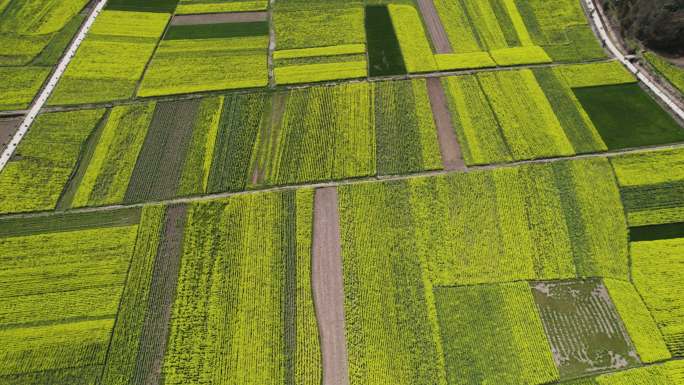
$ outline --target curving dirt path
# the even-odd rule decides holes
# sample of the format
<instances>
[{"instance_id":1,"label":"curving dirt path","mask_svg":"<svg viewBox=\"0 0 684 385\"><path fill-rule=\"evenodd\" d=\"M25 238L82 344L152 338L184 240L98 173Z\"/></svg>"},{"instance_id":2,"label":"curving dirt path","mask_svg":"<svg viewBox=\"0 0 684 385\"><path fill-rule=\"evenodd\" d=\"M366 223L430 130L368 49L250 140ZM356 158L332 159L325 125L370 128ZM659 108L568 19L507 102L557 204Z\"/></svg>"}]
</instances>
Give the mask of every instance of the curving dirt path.
<instances>
[{"instance_id":1,"label":"curving dirt path","mask_svg":"<svg viewBox=\"0 0 684 385\"><path fill-rule=\"evenodd\" d=\"M451 115L448 107L445 93L439 77L433 77L426 80L428 89L428 93L435 123L437 127L437 131L440 147L444 169L448 171L455 170L464 170L466 169L459 143L456 136L455 130L452 124Z\"/></svg>"},{"instance_id":2,"label":"curving dirt path","mask_svg":"<svg viewBox=\"0 0 684 385\"><path fill-rule=\"evenodd\" d=\"M441 20L432 0L416 0L417 3L432 41L434 48L436 54L449 53L454 53L448 37Z\"/></svg>"},{"instance_id":3,"label":"curving dirt path","mask_svg":"<svg viewBox=\"0 0 684 385\"><path fill-rule=\"evenodd\" d=\"M348 360L345 335L344 297L339 216L337 189L334 187L320 188L315 191L314 208L312 274L313 297L317 316L322 356L323 378L323 385L349 385L348 368Z\"/></svg>"}]
</instances>

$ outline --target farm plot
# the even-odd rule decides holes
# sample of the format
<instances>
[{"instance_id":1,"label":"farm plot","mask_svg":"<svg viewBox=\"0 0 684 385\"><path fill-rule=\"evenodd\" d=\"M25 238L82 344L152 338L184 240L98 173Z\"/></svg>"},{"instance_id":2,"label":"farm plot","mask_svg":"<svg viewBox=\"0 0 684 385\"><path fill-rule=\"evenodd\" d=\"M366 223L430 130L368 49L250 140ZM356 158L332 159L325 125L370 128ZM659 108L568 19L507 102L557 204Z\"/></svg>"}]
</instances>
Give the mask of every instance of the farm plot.
<instances>
[{"instance_id":1,"label":"farm plot","mask_svg":"<svg viewBox=\"0 0 684 385\"><path fill-rule=\"evenodd\" d=\"M33 61L43 56L41 65L51 65L56 64L56 60L48 60L42 53L49 54L45 51L57 51L62 52L66 46L65 38L70 39L75 33L78 25L82 19L78 14L88 1L84 0L51 0L47 1L35 0L27 0L25 1L4 1L0 6L0 45L3 49L0 55L0 65L21 66L29 65ZM1 85L5 87L4 80Z\"/></svg>"},{"instance_id":2,"label":"farm plot","mask_svg":"<svg viewBox=\"0 0 684 385\"><path fill-rule=\"evenodd\" d=\"M146 12L135 12L107 10L101 13L64 74L49 101L50 105L89 103L128 99L134 96L138 83L159 39L163 33L169 18L169 14Z\"/></svg>"},{"instance_id":3,"label":"farm plot","mask_svg":"<svg viewBox=\"0 0 684 385\"><path fill-rule=\"evenodd\" d=\"M101 224L86 229L80 228L79 216L72 216L66 229L55 232L42 232L0 237L0 259L3 267L0 271L0 296L3 300L0 312L0 338L3 348L0 358L0 382L5 383L92 384L98 380L105 360L130 261L135 253L138 223L126 223L114 227ZM52 217L44 217L42 228L50 228Z\"/></svg>"},{"instance_id":4,"label":"farm plot","mask_svg":"<svg viewBox=\"0 0 684 385\"><path fill-rule=\"evenodd\" d=\"M674 87L684 94L684 68L679 67L671 63L666 59L650 51L644 54L644 57L650 65L656 69L658 73L671 83Z\"/></svg>"},{"instance_id":5,"label":"farm plot","mask_svg":"<svg viewBox=\"0 0 684 385\"><path fill-rule=\"evenodd\" d=\"M48 210L54 209L78 161L84 143L103 116L104 110L92 110L44 114L40 116L18 147L14 156L0 174L0 213Z\"/></svg>"},{"instance_id":6,"label":"farm plot","mask_svg":"<svg viewBox=\"0 0 684 385\"><path fill-rule=\"evenodd\" d=\"M20 117L14 117L16 118L0 119L0 152L4 151L19 127L23 119Z\"/></svg>"},{"instance_id":7,"label":"farm plot","mask_svg":"<svg viewBox=\"0 0 684 385\"><path fill-rule=\"evenodd\" d=\"M144 76L137 96L147 96L189 93L201 91L247 88L267 86L268 80L267 60L268 56L268 24L264 22L252 22L248 23L228 23L189 25L172 25L161 42Z\"/></svg>"},{"instance_id":8,"label":"farm plot","mask_svg":"<svg viewBox=\"0 0 684 385\"><path fill-rule=\"evenodd\" d=\"M622 198L629 224L633 230L641 229L641 236L650 239L657 239L667 237L661 225L675 224L684 222L684 172L682 171L684 163L684 150L663 150L612 157L611 161L620 187Z\"/></svg>"},{"instance_id":9,"label":"farm plot","mask_svg":"<svg viewBox=\"0 0 684 385\"><path fill-rule=\"evenodd\" d=\"M606 160L588 160L518 167L436 177L412 179L408 181L364 184L344 187L340 190L340 206L347 253L357 253L378 256L400 254L406 258L424 257L432 282L441 286L504 282L519 280L544 280L599 276L626 279L628 274L627 253L627 230L617 188ZM398 211L410 216L405 223L395 223L392 218ZM400 240L402 246L389 247Z\"/></svg>"},{"instance_id":10,"label":"farm plot","mask_svg":"<svg viewBox=\"0 0 684 385\"><path fill-rule=\"evenodd\" d=\"M268 0L180 0L180 1L176 9L176 14L202 14L211 13L234 12L265 11L268 6Z\"/></svg>"},{"instance_id":11,"label":"farm plot","mask_svg":"<svg viewBox=\"0 0 684 385\"><path fill-rule=\"evenodd\" d=\"M684 268L684 256L682 252L684 248L684 238L637 242L631 242L632 270L633 282L654 318L664 338L666 344L673 356L684 356L684 278L681 273Z\"/></svg>"},{"instance_id":12,"label":"farm plot","mask_svg":"<svg viewBox=\"0 0 684 385\"><path fill-rule=\"evenodd\" d=\"M50 72L50 67L0 67L0 86L4 90L0 98L0 110L18 110L28 108L30 104L48 76Z\"/></svg>"},{"instance_id":13,"label":"farm plot","mask_svg":"<svg viewBox=\"0 0 684 385\"><path fill-rule=\"evenodd\" d=\"M553 357L562 379L584 376L591 373L622 369L639 364L639 359L605 286L597 278L583 281L544 282L531 283L533 295L553 352Z\"/></svg>"},{"instance_id":14,"label":"farm plot","mask_svg":"<svg viewBox=\"0 0 684 385\"><path fill-rule=\"evenodd\" d=\"M551 348L544 333L542 322L535 306L533 297L526 282L483 285L457 287L439 287L434 290L437 315L439 320L446 365L446 371L449 385L494 383L503 385L532 384L549 383L559 378L559 373L554 363Z\"/></svg>"},{"instance_id":15,"label":"farm plot","mask_svg":"<svg viewBox=\"0 0 684 385\"><path fill-rule=\"evenodd\" d=\"M313 193L309 189L297 192L246 195L228 199L194 204L188 208L177 291L173 308L167 349L162 368L165 385L184 384L195 381L217 384L233 383L238 376L241 384L321 384L320 350L311 292L311 240Z\"/></svg>"},{"instance_id":16,"label":"farm plot","mask_svg":"<svg viewBox=\"0 0 684 385\"><path fill-rule=\"evenodd\" d=\"M92 157L76 190L72 206L77 207L121 203L124 198L142 146L155 110L155 103L122 106L113 108L93 153Z\"/></svg>"},{"instance_id":17,"label":"farm plot","mask_svg":"<svg viewBox=\"0 0 684 385\"><path fill-rule=\"evenodd\" d=\"M367 77L367 68L364 21L364 9L361 2L332 2L331 4L313 1L309 3L305 2L277 2L273 18L273 26L275 30L276 50L273 55L275 66L275 81L279 84L288 84L363 77Z\"/></svg>"},{"instance_id":18,"label":"farm plot","mask_svg":"<svg viewBox=\"0 0 684 385\"><path fill-rule=\"evenodd\" d=\"M453 125L462 148L466 164L471 165L508 162L518 160L544 158L605 151L607 148L593 123L576 98L560 68L488 72L444 78L443 82L449 101ZM593 65L587 65L586 69L591 70Z\"/></svg>"},{"instance_id":19,"label":"farm plot","mask_svg":"<svg viewBox=\"0 0 684 385\"><path fill-rule=\"evenodd\" d=\"M136 0L109 0L105 9L109 10L122 11L147 12L166 13L173 13L179 0L148 0L143 2Z\"/></svg>"},{"instance_id":20,"label":"farm plot","mask_svg":"<svg viewBox=\"0 0 684 385\"><path fill-rule=\"evenodd\" d=\"M613 373L604 374L594 378L590 378L567 384L570 385L621 385L628 384L651 385L680 385L684 383L684 366L681 361L670 361L661 365L630 369L630 370Z\"/></svg>"}]
</instances>

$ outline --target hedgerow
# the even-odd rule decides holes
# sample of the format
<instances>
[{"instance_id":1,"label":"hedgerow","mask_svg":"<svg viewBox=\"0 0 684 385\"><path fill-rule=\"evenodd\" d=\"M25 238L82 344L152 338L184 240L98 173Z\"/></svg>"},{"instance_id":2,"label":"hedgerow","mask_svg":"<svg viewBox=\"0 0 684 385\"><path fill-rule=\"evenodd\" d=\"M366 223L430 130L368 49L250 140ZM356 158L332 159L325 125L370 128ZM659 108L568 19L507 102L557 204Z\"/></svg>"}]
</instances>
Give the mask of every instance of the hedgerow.
<instances>
[{"instance_id":1,"label":"hedgerow","mask_svg":"<svg viewBox=\"0 0 684 385\"><path fill-rule=\"evenodd\" d=\"M123 201L134 168L152 118L156 103L148 103L114 107L112 111L81 182L77 189L72 206L78 207L119 203Z\"/></svg>"},{"instance_id":2,"label":"hedgerow","mask_svg":"<svg viewBox=\"0 0 684 385\"><path fill-rule=\"evenodd\" d=\"M656 325L654 320L649 311L634 287L631 283L624 281L612 279L604 279L604 283L610 294L611 299L620 315L622 320L642 362L648 363L670 359L671 355L666 346L662 336Z\"/></svg>"},{"instance_id":3,"label":"hedgerow","mask_svg":"<svg viewBox=\"0 0 684 385\"><path fill-rule=\"evenodd\" d=\"M684 266L684 260L681 251L684 246L684 238L666 240L635 242L631 244L632 268L632 275L634 284L644 300L657 324L672 355L677 356L684 354L684 289L684 277L678 273Z\"/></svg>"},{"instance_id":4,"label":"hedgerow","mask_svg":"<svg viewBox=\"0 0 684 385\"><path fill-rule=\"evenodd\" d=\"M139 80L169 20L169 15L161 13L113 11L103 11L97 19L88 35L79 48L76 55L68 67L49 101L50 104L71 104L99 102L129 98L133 96Z\"/></svg>"},{"instance_id":5,"label":"hedgerow","mask_svg":"<svg viewBox=\"0 0 684 385\"><path fill-rule=\"evenodd\" d=\"M104 109L46 114L41 115L16 150L15 156L0 173L0 213L48 210L54 209L77 163L83 144L103 115Z\"/></svg>"}]
</instances>

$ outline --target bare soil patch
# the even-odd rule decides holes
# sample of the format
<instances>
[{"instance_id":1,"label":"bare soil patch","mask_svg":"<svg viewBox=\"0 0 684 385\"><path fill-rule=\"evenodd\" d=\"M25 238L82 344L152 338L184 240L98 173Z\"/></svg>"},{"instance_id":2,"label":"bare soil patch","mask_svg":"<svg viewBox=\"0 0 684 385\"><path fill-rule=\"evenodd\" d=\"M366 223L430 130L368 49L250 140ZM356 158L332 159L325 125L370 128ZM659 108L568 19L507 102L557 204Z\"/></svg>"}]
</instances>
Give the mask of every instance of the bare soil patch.
<instances>
[{"instance_id":1,"label":"bare soil patch","mask_svg":"<svg viewBox=\"0 0 684 385\"><path fill-rule=\"evenodd\" d=\"M268 21L268 12L234 12L232 13L217 13L209 14L187 15L178 15L174 16L171 22L171 25L195 25L208 24L231 23L253 22Z\"/></svg>"},{"instance_id":2,"label":"bare soil patch","mask_svg":"<svg viewBox=\"0 0 684 385\"><path fill-rule=\"evenodd\" d=\"M154 264L147 310L141 336L141 348L138 354L135 372L135 384L160 384L162 366L166 347L171 315L172 306L175 298L182 246L183 234L187 211L187 205L175 205L167 208L166 213L163 234Z\"/></svg>"},{"instance_id":3,"label":"bare soil patch","mask_svg":"<svg viewBox=\"0 0 684 385\"><path fill-rule=\"evenodd\" d=\"M446 96L440 78L427 78L428 93L433 114L437 129L438 136L443 163L445 170L465 170L466 167L462 157L462 154L454 128L452 124L451 115L447 105Z\"/></svg>"},{"instance_id":4,"label":"bare soil patch","mask_svg":"<svg viewBox=\"0 0 684 385\"><path fill-rule=\"evenodd\" d=\"M9 119L0 119L0 152L4 151L11 140L20 124L21 124L22 118L13 118Z\"/></svg>"},{"instance_id":5,"label":"bare soil patch","mask_svg":"<svg viewBox=\"0 0 684 385\"><path fill-rule=\"evenodd\" d=\"M313 295L318 323L321 346L323 373L323 385L349 385L348 368L348 360L345 335L344 295L341 250L340 219L338 209L338 199L336 187L316 189L314 204L312 276Z\"/></svg>"},{"instance_id":6,"label":"bare soil patch","mask_svg":"<svg viewBox=\"0 0 684 385\"><path fill-rule=\"evenodd\" d=\"M449 53L453 52L448 36L446 32L432 0L416 0L429 34L433 43L434 50L436 54Z\"/></svg>"}]
</instances>

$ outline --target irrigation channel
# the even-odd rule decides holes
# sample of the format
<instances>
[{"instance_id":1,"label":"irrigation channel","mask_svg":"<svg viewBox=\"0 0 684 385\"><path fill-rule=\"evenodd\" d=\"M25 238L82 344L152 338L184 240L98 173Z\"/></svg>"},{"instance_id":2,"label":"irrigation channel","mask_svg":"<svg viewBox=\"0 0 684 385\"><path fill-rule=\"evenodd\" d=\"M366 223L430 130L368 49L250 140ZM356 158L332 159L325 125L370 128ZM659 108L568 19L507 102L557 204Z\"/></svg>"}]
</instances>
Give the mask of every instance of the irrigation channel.
<instances>
[{"instance_id":1,"label":"irrigation channel","mask_svg":"<svg viewBox=\"0 0 684 385\"><path fill-rule=\"evenodd\" d=\"M33 102L17 131L3 152L0 156L0 172L2 171L11 158L19 144L25 135L47 101L70 62L75 55L77 50L89 31L98 15L100 14L108 0L100 0L94 8L84 23L48 80L44 85L39 95Z\"/></svg>"}]
</instances>

